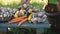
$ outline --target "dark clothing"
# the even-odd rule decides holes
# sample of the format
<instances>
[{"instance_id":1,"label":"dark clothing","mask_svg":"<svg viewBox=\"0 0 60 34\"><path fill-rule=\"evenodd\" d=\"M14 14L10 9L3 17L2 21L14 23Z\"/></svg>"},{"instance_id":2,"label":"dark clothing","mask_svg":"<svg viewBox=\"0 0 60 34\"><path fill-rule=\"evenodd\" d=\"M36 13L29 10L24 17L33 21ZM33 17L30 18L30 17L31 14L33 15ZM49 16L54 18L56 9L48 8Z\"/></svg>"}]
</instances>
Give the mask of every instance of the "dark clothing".
<instances>
[{"instance_id":1,"label":"dark clothing","mask_svg":"<svg viewBox=\"0 0 60 34\"><path fill-rule=\"evenodd\" d=\"M48 16L48 19L50 23L51 25L52 23L51 27L52 29L50 30L54 30L55 29L56 30L56 34L60 34L60 12L58 15L54 16ZM55 25L56 25L56 26L55 27Z\"/></svg>"},{"instance_id":2,"label":"dark clothing","mask_svg":"<svg viewBox=\"0 0 60 34\"><path fill-rule=\"evenodd\" d=\"M53 28L55 29L56 27L56 30L57 34L59 33L60 34L60 13L57 11L60 11L60 4L59 6L60 2L58 5L58 7L56 4L52 4L48 3L48 4L45 8L46 13L47 11L47 16L50 23L51 25L52 23L51 27L52 26L51 28L55 27ZM57 10L57 8L58 8L58 9ZM56 16L56 14L57 14L57 15Z\"/></svg>"}]
</instances>

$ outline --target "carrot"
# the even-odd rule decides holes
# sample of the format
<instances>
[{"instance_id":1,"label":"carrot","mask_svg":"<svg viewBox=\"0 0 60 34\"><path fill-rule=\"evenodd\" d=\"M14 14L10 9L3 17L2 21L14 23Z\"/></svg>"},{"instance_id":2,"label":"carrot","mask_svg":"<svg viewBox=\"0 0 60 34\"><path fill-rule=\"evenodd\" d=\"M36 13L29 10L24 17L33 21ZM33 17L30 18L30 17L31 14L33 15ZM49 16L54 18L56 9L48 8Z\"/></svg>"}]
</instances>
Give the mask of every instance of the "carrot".
<instances>
[{"instance_id":1,"label":"carrot","mask_svg":"<svg viewBox=\"0 0 60 34\"><path fill-rule=\"evenodd\" d=\"M18 26L20 26L28 20L28 18L25 18L25 19L20 22L19 22Z\"/></svg>"},{"instance_id":2,"label":"carrot","mask_svg":"<svg viewBox=\"0 0 60 34\"><path fill-rule=\"evenodd\" d=\"M14 20L7 22L10 24L12 24L23 20L25 19L17 19L19 20Z\"/></svg>"},{"instance_id":3,"label":"carrot","mask_svg":"<svg viewBox=\"0 0 60 34\"><path fill-rule=\"evenodd\" d=\"M23 16L18 18L13 19L10 21L8 22L11 24L15 22L18 22L24 19L26 17Z\"/></svg>"},{"instance_id":4,"label":"carrot","mask_svg":"<svg viewBox=\"0 0 60 34\"><path fill-rule=\"evenodd\" d=\"M23 19L26 17L18 17L20 18L15 18L10 21L13 21Z\"/></svg>"},{"instance_id":5,"label":"carrot","mask_svg":"<svg viewBox=\"0 0 60 34\"><path fill-rule=\"evenodd\" d=\"M22 19L26 17L24 16L21 17L12 19L13 20L17 20L15 19L19 20L17 19Z\"/></svg>"}]
</instances>

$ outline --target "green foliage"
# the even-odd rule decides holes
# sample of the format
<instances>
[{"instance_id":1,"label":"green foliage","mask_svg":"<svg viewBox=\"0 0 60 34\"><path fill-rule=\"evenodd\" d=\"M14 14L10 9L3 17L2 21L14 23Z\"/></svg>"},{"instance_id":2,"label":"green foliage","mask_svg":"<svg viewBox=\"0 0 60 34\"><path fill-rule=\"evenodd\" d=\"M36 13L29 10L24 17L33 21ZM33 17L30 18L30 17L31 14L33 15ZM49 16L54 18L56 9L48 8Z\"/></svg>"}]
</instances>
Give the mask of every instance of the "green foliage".
<instances>
[{"instance_id":1,"label":"green foliage","mask_svg":"<svg viewBox=\"0 0 60 34\"><path fill-rule=\"evenodd\" d=\"M29 5L39 9L42 9L43 5L42 3L38 4L39 3L34 3Z\"/></svg>"},{"instance_id":2,"label":"green foliage","mask_svg":"<svg viewBox=\"0 0 60 34\"><path fill-rule=\"evenodd\" d=\"M49 0L49 3L57 4L57 0Z\"/></svg>"},{"instance_id":3,"label":"green foliage","mask_svg":"<svg viewBox=\"0 0 60 34\"><path fill-rule=\"evenodd\" d=\"M8 7L12 6L12 8L17 8L22 5L20 4L13 3L12 5L4 5L0 4L0 7ZM44 4L39 3L41 4L36 3L33 3L29 5L39 9L42 9L43 5Z\"/></svg>"},{"instance_id":4,"label":"green foliage","mask_svg":"<svg viewBox=\"0 0 60 34\"><path fill-rule=\"evenodd\" d=\"M7 34L34 34L36 32L32 31L36 29L33 28L11 28L10 32L8 29Z\"/></svg>"}]
</instances>

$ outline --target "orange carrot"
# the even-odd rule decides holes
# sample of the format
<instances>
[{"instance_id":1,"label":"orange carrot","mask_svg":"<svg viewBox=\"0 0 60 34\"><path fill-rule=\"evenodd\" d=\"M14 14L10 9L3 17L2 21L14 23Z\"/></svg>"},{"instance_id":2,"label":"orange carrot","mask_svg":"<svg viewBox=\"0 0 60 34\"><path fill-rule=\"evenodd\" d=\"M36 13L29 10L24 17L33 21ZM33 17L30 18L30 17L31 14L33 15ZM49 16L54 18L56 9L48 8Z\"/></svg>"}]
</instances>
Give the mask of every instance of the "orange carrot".
<instances>
[{"instance_id":1,"label":"orange carrot","mask_svg":"<svg viewBox=\"0 0 60 34\"><path fill-rule=\"evenodd\" d=\"M20 26L28 20L28 18L25 18L25 19L20 22L19 22L18 26Z\"/></svg>"},{"instance_id":2,"label":"orange carrot","mask_svg":"<svg viewBox=\"0 0 60 34\"><path fill-rule=\"evenodd\" d=\"M25 19L17 19L19 20L14 20L7 22L10 24L12 24L23 20Z\"/></svg>"},{"instance_id":3,"label":"orange carrot","mask_svg":"<svg viewBox=\"0 0 60 34\"><path fill-rule=\"evenodd\" d=\"M24 16L21 17L12 19L13 20L24 19L26 17Z\"/></svg>"},{"instance_id":4,"label":"orange carrot","mask_svg":"<svg viewBox=\"0 0 60 34\"><path fill-rule=\"evenodd\" d=\"M24 20L25 17L24 16L17 18L13 19L10 21L8 22L11 24L15 22L20 22L18 21Z\"/></svg>"}]
</instances>

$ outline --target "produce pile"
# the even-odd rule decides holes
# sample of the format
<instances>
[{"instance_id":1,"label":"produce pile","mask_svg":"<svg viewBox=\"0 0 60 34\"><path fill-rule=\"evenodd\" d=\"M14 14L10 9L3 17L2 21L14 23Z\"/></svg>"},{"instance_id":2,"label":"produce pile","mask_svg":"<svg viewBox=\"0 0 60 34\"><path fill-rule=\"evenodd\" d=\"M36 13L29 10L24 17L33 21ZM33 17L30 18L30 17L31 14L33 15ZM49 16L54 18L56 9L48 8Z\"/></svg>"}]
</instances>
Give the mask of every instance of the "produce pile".
<instances>
[{"instance_id":1,"label":"produce pile","mask_svg":"<svg viewBox=\"0 0 60 34\"><path fill-rule=\"evenodd\" d=\"M13 14L12 14L10 9L5 7L1 7L0 10L0 21L7 21L12 19L13 18Z\"/></svg>"},{"instance_id":2,"label":"produce pile","mask_svg":"<svg viewBox=\"0 0 60 34\"><path fill-rule=\"evenodd\" d=\"M17 9L15 8L12 9L11 7L9 8L4 7L4 8L1 8L1 10L0 13L2 13L2 14L0 14L0 16L2 19L0 20L5 21L4 18L8 21L9 24L17 23L18 22L18 26L21 26L23 23L26 23L26 21L29 21L29 23L37 24L37 23L42 23L45 22L47 16L45 14L44 10L39 10L39 9L29 6L29 2L28 1L22 1L22 6L19 7ZM5 18L5 17L8 17L9 20L7 20L7 18ZM2 9L3 9L3 12ZM13 18L12 17L13 17ZM11 18L12 18L12 19Z\"/></svg>"},{"instance_id":3,"label":"produce pile","mask_svg":"<svg viewBox=\"0 0 60 34\"><path fill-rule=\"evenodd\" d=\"M44 11L40 11L40 10L34 8L33 9L30 8L30 9L21 9L21 8L15 9L15 8L14 9L11 9L11 8L6 8L6 7L3 8L3 7L0 8L0 21L8 21L9 24L13 24L13 23L19 22L18 26L21 26L22 24L25 23L26 21L29 21L30 23L37 24L38 23L44 22L46 20L46 15L44 14L45 12ZM20 10L19 10L20 9Z\"/></svg>"}]
</instances>

